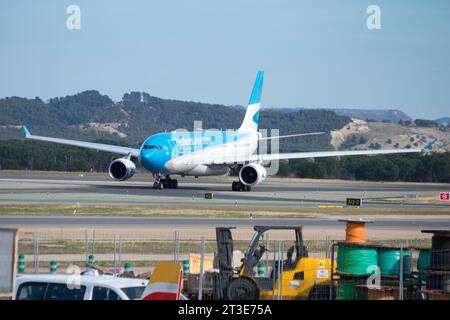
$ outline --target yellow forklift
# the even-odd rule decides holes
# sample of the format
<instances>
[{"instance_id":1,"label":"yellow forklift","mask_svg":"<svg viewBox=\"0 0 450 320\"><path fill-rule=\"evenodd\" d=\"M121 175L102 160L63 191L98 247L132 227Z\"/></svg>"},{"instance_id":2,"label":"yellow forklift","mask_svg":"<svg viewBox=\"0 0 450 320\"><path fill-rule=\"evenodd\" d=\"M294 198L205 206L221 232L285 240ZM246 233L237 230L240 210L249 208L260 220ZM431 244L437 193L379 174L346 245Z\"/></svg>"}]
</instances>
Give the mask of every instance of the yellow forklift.
<instances>
[{"instance_id":1,"label":"yellow forklift","mask_svg":"<svg viewBox=\"0 0 450 320\"><path fill-rule=\"evenodd\" d=\"M284 300L293 299L329 300L331 295L335 294L335 284L330 287L331 271L331 260L327 258L320 258L308 257L308 251L304 244L302 234L302 226L254 226L255 233L250 242L242 260L241 266L237 269L233 269L233 242L231 230L235 227L216 227L217 252L216 260L219 273L214 276L213 283L214 299L235 300L282 299ZM259 277L255 268L268 250L264 244L264 234L271 230L292 230L295 234L295 241L278 260L273 258L271 272L267 276Z\"/></svg>"}]
</instances>

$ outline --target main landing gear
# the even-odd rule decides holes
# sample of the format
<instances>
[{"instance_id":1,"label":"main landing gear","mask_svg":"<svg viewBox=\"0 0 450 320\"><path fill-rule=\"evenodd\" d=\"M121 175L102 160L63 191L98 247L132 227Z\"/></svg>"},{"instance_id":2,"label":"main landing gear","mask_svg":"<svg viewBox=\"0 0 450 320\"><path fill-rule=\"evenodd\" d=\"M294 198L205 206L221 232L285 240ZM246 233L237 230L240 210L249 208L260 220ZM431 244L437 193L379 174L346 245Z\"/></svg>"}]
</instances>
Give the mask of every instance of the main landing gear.
<instances>
[{"instance_id":1,"label":"main landing gear","mask_svg":"<svg viewBox=\"0 0 450 320\"><path fill-rule=\"evenodd\" d=\"M251 190L251 186L246 185L239 181L234 181L232 184L232 191L249 191Z\"/></svg>"},{"instance_id":2,"label":"main landing gear","mask_svg":"<svg viewBox=\"0 0 450 320\"><path fill-rule=\"evenodd\" d=\"M178 181L175 179L170 179L170 177L169 176L165 176L163 179L161 176L157 176L155 181L153 185L153 189L157 190L168 189L176 189L178 186Z\"/></svg>"}]
</instances>

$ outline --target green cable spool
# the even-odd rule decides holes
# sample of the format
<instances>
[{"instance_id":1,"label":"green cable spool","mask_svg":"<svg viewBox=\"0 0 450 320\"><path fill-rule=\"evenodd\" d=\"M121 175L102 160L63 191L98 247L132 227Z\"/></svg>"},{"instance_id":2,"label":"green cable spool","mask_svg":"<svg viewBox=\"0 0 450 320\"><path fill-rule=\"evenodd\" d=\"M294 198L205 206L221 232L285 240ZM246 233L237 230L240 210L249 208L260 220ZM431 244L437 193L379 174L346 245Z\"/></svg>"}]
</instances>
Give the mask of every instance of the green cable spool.
<instances>
[{"instance_id":1,"label":"green cable spool","mask_svg":"<svg viewBox=\"0 0 450 320\"><path fill-rule=\"evenodd\" d=\"M336 296L336 300L356 300L356 292L355 283L351 281L340 280L338 286L337 294Z\"/></svg>"},{"instance_id":2,"label":"green cable spool","mask_svg":"<svg viewBox=\"0 0 450 320\"><path fill-rule=\"evenodd\" d=\"M190 266L189 264L189 260L183 260L182 262L183 274L183 278L188 278Z\"/></svg>"},{"instance_id":3,"label":"green cable spool","mask_svg":"<svg viewBox=\"0 0 450 320\"><path fill-rule=\"evenodd\" d=\"M95 256L93 255L89 255L88 258L88 262L87 262L89 265L93 265L95 261Z\"/></svg>"},{"instance_id":4,"label":"green cable spool","mask_svg":"<svg viewBox=\"0 0 450 320\"><path fill-rule=\"evenodd\" d=\"M18 272L20 273L24 273L25 271L25 256L22 254L19 255L18 264Z\"/></svg>"},{"instance_id":5,"label":"green cable spool","mask_svg":"<svg viewBox=\"0 0 450 320\"><path fill-rule=\"evenodd\" d=\"M337 271L343 273L354 275L369 275L373 273L369 266L377 266L377 257L378 253L376 248L364 246L357 246L353 245L339 244L338 250L337 263Z\"/></svg>"},{"instance_id":6,"label":"green cable spool","mask_svg":"<svg viewBox=\"0 0 450 320\"><path fill-rule=\"evenodd\" d=\"M54 260L53 259L50 263L50 273L56 273L58 268L58 262Z\"/></svg>"},{"instance_id":7,"label":"green cable spool","mask_svg":"<svg viewBox=\"0 0 450 320\"><path fill-rule=\"evenodd\" d=\"M430 269L431 260L430 259L430 254L431 250L429 249L422 249L419 251L419 255L417 264L417 268L419 272L424 273L428 272Z\"/></svg>"},{"instance_id":8,"label":"green cable spool","mask_svg":"<svg viewBox=\"0 0 450 320\"><path fill-rule=\"evenodd\" d=\"M124 266L124 270L127 271L131 271L132 267L132 264L130 263L125 263Z\"/></svg>"},{"instance_id":9,"label":"green cable spool","mask_svg":"<svg viewBox=\"0 0 450 320\"><path fill-rule=\"evenodd\" d=\"M265 269L264 264L265 263L259 262L257 266L257 273L258 277L264 277L265 273Z\"/></svg>"},{"instance_id":10,"label":"green cable spool","mask_svg":"<svg viewBox=\"0 0 450 320\"><path fill-rule=\"evenodd\" d=\"M396 248L380 248L378 255L378 264L380 268L381 275L386 276L399 276L400 264L400 249ZM403 274L406 275L411 273L411 252L407 249L403 249Z\"/></svg>"}]
</instances>

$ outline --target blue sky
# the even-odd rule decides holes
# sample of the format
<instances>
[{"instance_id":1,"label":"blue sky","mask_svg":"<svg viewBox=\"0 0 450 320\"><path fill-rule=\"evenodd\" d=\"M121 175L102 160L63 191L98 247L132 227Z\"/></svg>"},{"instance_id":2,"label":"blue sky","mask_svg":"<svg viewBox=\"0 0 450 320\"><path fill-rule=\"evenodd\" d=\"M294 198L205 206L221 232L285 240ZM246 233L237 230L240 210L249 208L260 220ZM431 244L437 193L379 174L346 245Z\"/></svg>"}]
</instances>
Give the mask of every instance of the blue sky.
<instances>
[{"instance_id":1,"label":"blue sky","mask_svg":"<svg viewBox=\"0 0 450 320\"><path fill-rule=\"evenodd\" d=\"M0 4L0 97L11 96L40 97L44 99L71 94L93 88L119 101L124 92L133 90L144 91L159 97L225 104L246 104L257 69L265 69L265 86L262 99L265 106L399 108L414 117L433 118L450 115L450 1L397 0L393 1L336 0L320 1L278 0L213 1L209 0L113 1L87 0L55 1L43 0L37 1L3 0ZM381 30L368 30L366 26L366 8L373 3L381 8ZM81 7L81 30L66 29L67 8L71 3Z\"/></svg>"}]
</instances>

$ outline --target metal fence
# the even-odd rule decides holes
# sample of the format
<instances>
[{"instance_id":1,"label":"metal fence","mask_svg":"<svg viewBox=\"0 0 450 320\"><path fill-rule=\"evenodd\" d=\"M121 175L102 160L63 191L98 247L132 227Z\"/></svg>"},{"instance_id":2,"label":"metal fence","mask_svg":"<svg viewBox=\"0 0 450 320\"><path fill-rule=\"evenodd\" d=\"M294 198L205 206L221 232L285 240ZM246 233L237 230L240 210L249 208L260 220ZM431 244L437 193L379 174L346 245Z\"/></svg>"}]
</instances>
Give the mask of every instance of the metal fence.
<instances>
[{"instance_id":1,"label":"metal fence","mask_svg":"<svg viewBox=\"0 0 450 320\"><path fill-rule=\"evenodd\" d=\"M335 258L333 272L334 280L330 292L336 300L450 300L450 271L449 250L431 247L430 239L420 241L387 242L347 243L343 241L333 243L332 254Z\"/></svg>"},{"instance_id":2,"label":"metal fence","mask_svg":"<svg viewBox=\"0 0 450 320\"><path fill-rule=\"evenodd\" d=\"M126 263L131 263L136 270L144 272L151 271L157 261L182 261L188 259L190 254L200 254L202 241L204 239L204 252L206 256L213 256L217 248L215 239L202 237L201 239L188 239L180 237L180 231L174 231L172 235L165 239L154 239L151 234L141 233L126 233L116 234L109 231L95 230L75 231L60 230L41 232L20 232L18 252L24 262L24 268L21 272L30 273L48 273L50 269L50 263L55 260L58 264L57 273L64 273L67 266L75 264L84 267L92 254L95 258L95 264L110 272L118 271ZM331 242L328 236L319 236L314 239L305 240L305 244L310 248L310 256L326 256L330 252L326 250L327 242L329 247ZM272 249L275 245L275 241L269 241L269 235L265 240L267 248L271 250L264 257L265 261L273 260L275 254ZM242 254L247 248L249 240L238 240L234 240L234 249ZM285 241L286 246L291 242Z\"/></svg>"},{"instance_id":3,"label":"metal fence","mask_svg":"<svg viewBox=\"0 0 450 320\"><path fill-rule=\"evenodd\" d=\"M175 231L164 239L156 239L145 233L116 233L106 230L72 231L60 230L51 232L20 233L18 249L19 257L18 273L65 273L68 268L74 265L83 270L90 263L109 274L121 274L127 266L137 275L149 276L158 261L182 261L186 274L192 274L185 281L185 286L193 293L192 298L201 299L213 298L210 293L213 285L210 275L214 269L217 274L217 266L213 264L217 246L215 238L190 239L180 236L180 231ZM325 273L326 285L312 295L311 291L302 298L319 299L360 300L385 299L429 299L446 298L449 294L449 278L450 270L446 270L448 261L441 262L446 265L438 271L435 265L439 265L439 261L431 262L431 239L401 240L387 240L356 245L333 240L327 235L319 235L315 238L304 239L304 243L308 250L308 257L323 258L330 263L328 267L331 274ZM296 281L303 286L310 276L313 285L320 283L319 271L327 268L327 265L305 265L302 270L304 278L295 278L297 275L284 272L289 264L288 249L294 244L293 239L278 239L269 233L262 241L269 251L265 252L254 271L254 277L263 287L269 285L270 293L265 299L291 299L295 297L284 294L289 286L295 286ZM236 239L234 243L234 266L237 270L250 240ZM447 259L443 256L435 253L436 259ZM197 259L198 266L192 265L193 257Z\"/></svg>"}]
</instances>

